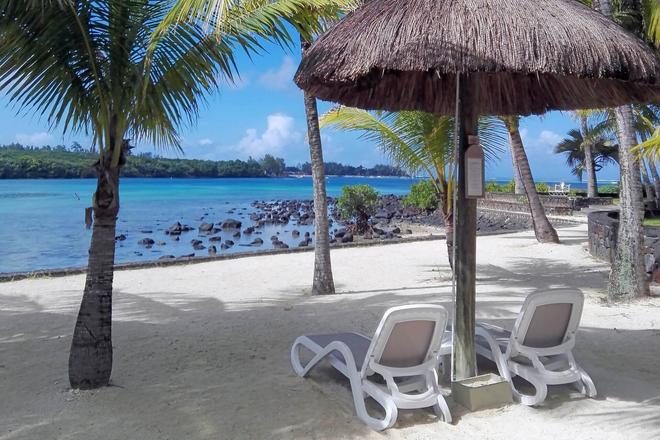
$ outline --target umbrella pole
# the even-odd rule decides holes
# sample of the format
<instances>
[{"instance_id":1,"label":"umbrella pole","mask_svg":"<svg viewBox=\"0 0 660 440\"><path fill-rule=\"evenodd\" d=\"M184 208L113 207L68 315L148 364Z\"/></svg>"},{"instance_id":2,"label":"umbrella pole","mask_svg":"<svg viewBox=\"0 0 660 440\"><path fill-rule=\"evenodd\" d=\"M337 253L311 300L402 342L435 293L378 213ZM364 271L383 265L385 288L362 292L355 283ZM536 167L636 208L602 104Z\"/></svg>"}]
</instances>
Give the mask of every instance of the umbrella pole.
<instances>
[{"instance_id":1,"label":"umbrella pole","mask_svg":"<svg viewBox=\"0 0 660 440\"><path fill-rule=\"evenodd\" d=\"M466 162L465 153L469 146L468 136L478 136L478 114L476 110L476 81L471 81L468 74L457 74L456 91L456 147L458 159L457 192L455 211L455 232L454 237L455 255L454 270L455 288L453 354L453 381L476 376L475 325L476 236L477 214L477 200L466 198Z\"/></svg>"}]
</instances>

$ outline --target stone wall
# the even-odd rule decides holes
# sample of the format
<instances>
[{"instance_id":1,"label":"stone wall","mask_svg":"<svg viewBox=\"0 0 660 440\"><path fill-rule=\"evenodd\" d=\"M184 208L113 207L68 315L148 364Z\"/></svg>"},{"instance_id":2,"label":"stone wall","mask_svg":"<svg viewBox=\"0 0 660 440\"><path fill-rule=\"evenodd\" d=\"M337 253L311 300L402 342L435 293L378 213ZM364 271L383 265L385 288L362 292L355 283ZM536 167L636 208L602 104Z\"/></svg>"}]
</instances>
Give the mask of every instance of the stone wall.
<instances>
[{"instance_id":1,"label":"stone wall","mask_svg":"<svg viewBox=\"0 0 660 440\"><path fill-rule=\"evenodd\" d=\"M588 228L589 250L592 256L610 262L615 257L619 223L618 216L618 211L599 211L588 214ZM644 257L645 267L648 277L660 282L660 227L654 227L646 226L644 229Z\"/></svg>"},{"instance_id":2,"label":"stone wall","mask_svg":"<svg viewBox=\"0 0 660 440\"><path fill-rule=\"evenodd\" d=\"M573 212L589 206L604 206L611 205L613 199L609 197L599 197L595 198L562 196L542 195L538 195L544 207L546 214L550 215L571 216ZM486 197L478 201L478 207L496 210L502 210L514 212L529 212L529 208L525 195L514 194L510 193L486 193Z\"/></svg>"}]
</instances>

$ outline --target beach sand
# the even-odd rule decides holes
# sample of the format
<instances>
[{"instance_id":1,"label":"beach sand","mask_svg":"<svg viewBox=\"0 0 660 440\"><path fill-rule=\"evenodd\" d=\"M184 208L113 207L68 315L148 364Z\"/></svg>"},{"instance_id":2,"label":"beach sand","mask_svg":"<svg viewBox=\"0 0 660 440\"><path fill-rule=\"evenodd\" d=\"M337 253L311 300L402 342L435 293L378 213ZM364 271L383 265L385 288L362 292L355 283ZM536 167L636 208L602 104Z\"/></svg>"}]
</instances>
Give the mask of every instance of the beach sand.
<instances>
[{"instance_id":1,"label":"beach sand","mask_svg":"<svg viewBox=\"0 0 660 440\"><path fill-rule=\"evenodd\" d=\"M84 275L0 283L0 439L381 439L658 439L660 430L660 298L612 307L605 302L608 266L590 257L585 249L586 225L559 230L562 245L538 244L531 231L478 238L477 319L511 326L526 295L538 289L568 286L581 289L587 297L575 355L594 380L600 395L590 400L565 387L552 389L544 407L534 408L517 405L471 413L449 400L455 424L439 423L430 410L401 411L395 427L379 434L369 429L355 415L347 381L327 367L317 368L307 380L294 376L289 363L290 345L299 334L351 330L372 334L383 312L390 306L428 301L451 307L451 283L443 241L333 250L332 261L339 296L309 297L313 260L313 253L263 256L190 265L116 272L115 279L113 340L115 360L111 388L81 392L68 390L67 361L70 338L84 283Z\"/></svg>"}]
</instances>

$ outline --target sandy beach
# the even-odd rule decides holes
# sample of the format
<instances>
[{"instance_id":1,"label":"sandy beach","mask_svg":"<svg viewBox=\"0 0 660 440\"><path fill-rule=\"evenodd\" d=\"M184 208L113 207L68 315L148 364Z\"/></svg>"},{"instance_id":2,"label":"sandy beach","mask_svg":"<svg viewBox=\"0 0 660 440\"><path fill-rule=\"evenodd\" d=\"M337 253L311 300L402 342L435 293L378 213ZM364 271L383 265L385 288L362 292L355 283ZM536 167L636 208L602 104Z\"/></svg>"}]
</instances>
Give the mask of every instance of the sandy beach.
<instances>
[{"instance_id":1,"label":"sandy beach","mask_svg":"<svg viewBox=\"0 0 660 440\"><path fill-rule=\"evenodd\" d=\"M451 282L444 241L433 241L337 250L331 252L338 296L310 297L313 253L253 257L173 267L120 271L115 274L113 341L115 357L111 388L82 392L68 390L67 363L69 344L84 283L84 275L55 278L30 279L0 284L0 440L19 439L413 439L655 439L660 438L660 297L614 307L605 302L608 267L590 256L586 249L586 224L559 230L562 245L537 244L532 231L478 238L477 319L511 327L526 295L539 289L568 286L581 289L587 297L575 353L577 360L591 374L600 395L590 400L565 387L552 388L544 407L533 408L516 405L470 413L447 398L454 418L452 426L437 420L430 410L401 411L397 425L379 434L371 430L356 418L347 381L328 367L317 368L307 380L294 375L289 364L289 347L298 334L352 330L372 334L384 310L395 305L422 302L442 304L451 310Z\"/></svg>"}]
</instances>

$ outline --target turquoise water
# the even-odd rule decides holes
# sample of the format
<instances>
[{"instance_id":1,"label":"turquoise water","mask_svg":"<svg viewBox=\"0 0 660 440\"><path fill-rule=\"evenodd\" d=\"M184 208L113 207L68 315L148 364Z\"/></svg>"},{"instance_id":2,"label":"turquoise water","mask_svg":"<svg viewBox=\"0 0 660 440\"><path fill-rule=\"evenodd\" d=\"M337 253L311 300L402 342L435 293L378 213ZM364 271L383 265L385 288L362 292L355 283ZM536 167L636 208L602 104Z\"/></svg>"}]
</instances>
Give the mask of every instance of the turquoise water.
<instances>
[{"instance_id":1,"label":"turquoise water","mask_svg":"<svg viewBox=\"0 0 660 440\"><path fill-rule=\"evenodd\" d=\"M197 228L205 214L204 221L218 222L228 218L243 220L244 226L250 226L249 213L254 211L250 204L255 200L312 199L311 177L300 178L180 179L125 178L120 183L121 210L118 221L117 234L126 234L127 240L117 243L116 262L152 260L164 255L186 255L194 252L198 255L206 255L208 251L193 251L189 241L197 236L196 230L183 235L178 243L172 240L162 232L176 220ZM0 180L0 236L2 240L2 251L0 255L0 273L81 266L85 266L91 232L84 226L84 209L89 205L96 182L92 179L73 180ZM345 185L369 183L383 194L405 194L414 180L395 178L374 178L328 177L327 188L329 196L337 196ZM263 232L264 245L258 248L237 246L251 242L255 237L230 238L238 245L222 253L241 252L271 248L269 237L279 232L284 237L290 237L285 233L294 227L268 226ZM165 245L146 249L138 245L136 241L146 237L166 241ZM300 232L311 231L312 227L296 227ZM299 240L283 240L296 246Z\"/></svg>"},{"instance_id":2,"label":"turquoise water","mask_svg":"<svg viewBox=\"0 0 660 440\"><path fill-rule=\"evenodd\" d=\"M243 221L243 229L252 224L248 215L255 210L251 205L254 200L312 199L312 184L310 177L298 178L174 179L130 178L122 179L120 188L121 206L116 234L126 234L127 240L117 242L116 262L120 263L135 261L153 260L165 255L206 255L208 250L194 251L189 240L199 238L196 230L202 220L216 223L232 217ZM82 266L86 265L89 242L91 234L84 226L84 209L89 205L96 182L91 179L73 180L0 180L0 236L2 240L2 250L0 254L0 273ZM328 177L327 182L328 196L339 196L342 186L363 183L371 184L381 194L406 194L415 179L392 178ZM294 228L303 233L314 230L312 226L266 226L260 236L265 242L259 248L241 246L252 241L256 236L244 236L237 238L221 235L236 242L236 246L218 253L256 251L271 248L270 237L275 235L291 246L296 246L300 239L292 239L290 232ZM196 229L182 235L180 241L174 241L163 232L177 220ZM147 237L166 243L146 249L136 242ZM585 185L573 183L574 189ZM207 238L200 238L208 246Z\"/></svg>"}]
</instances>

